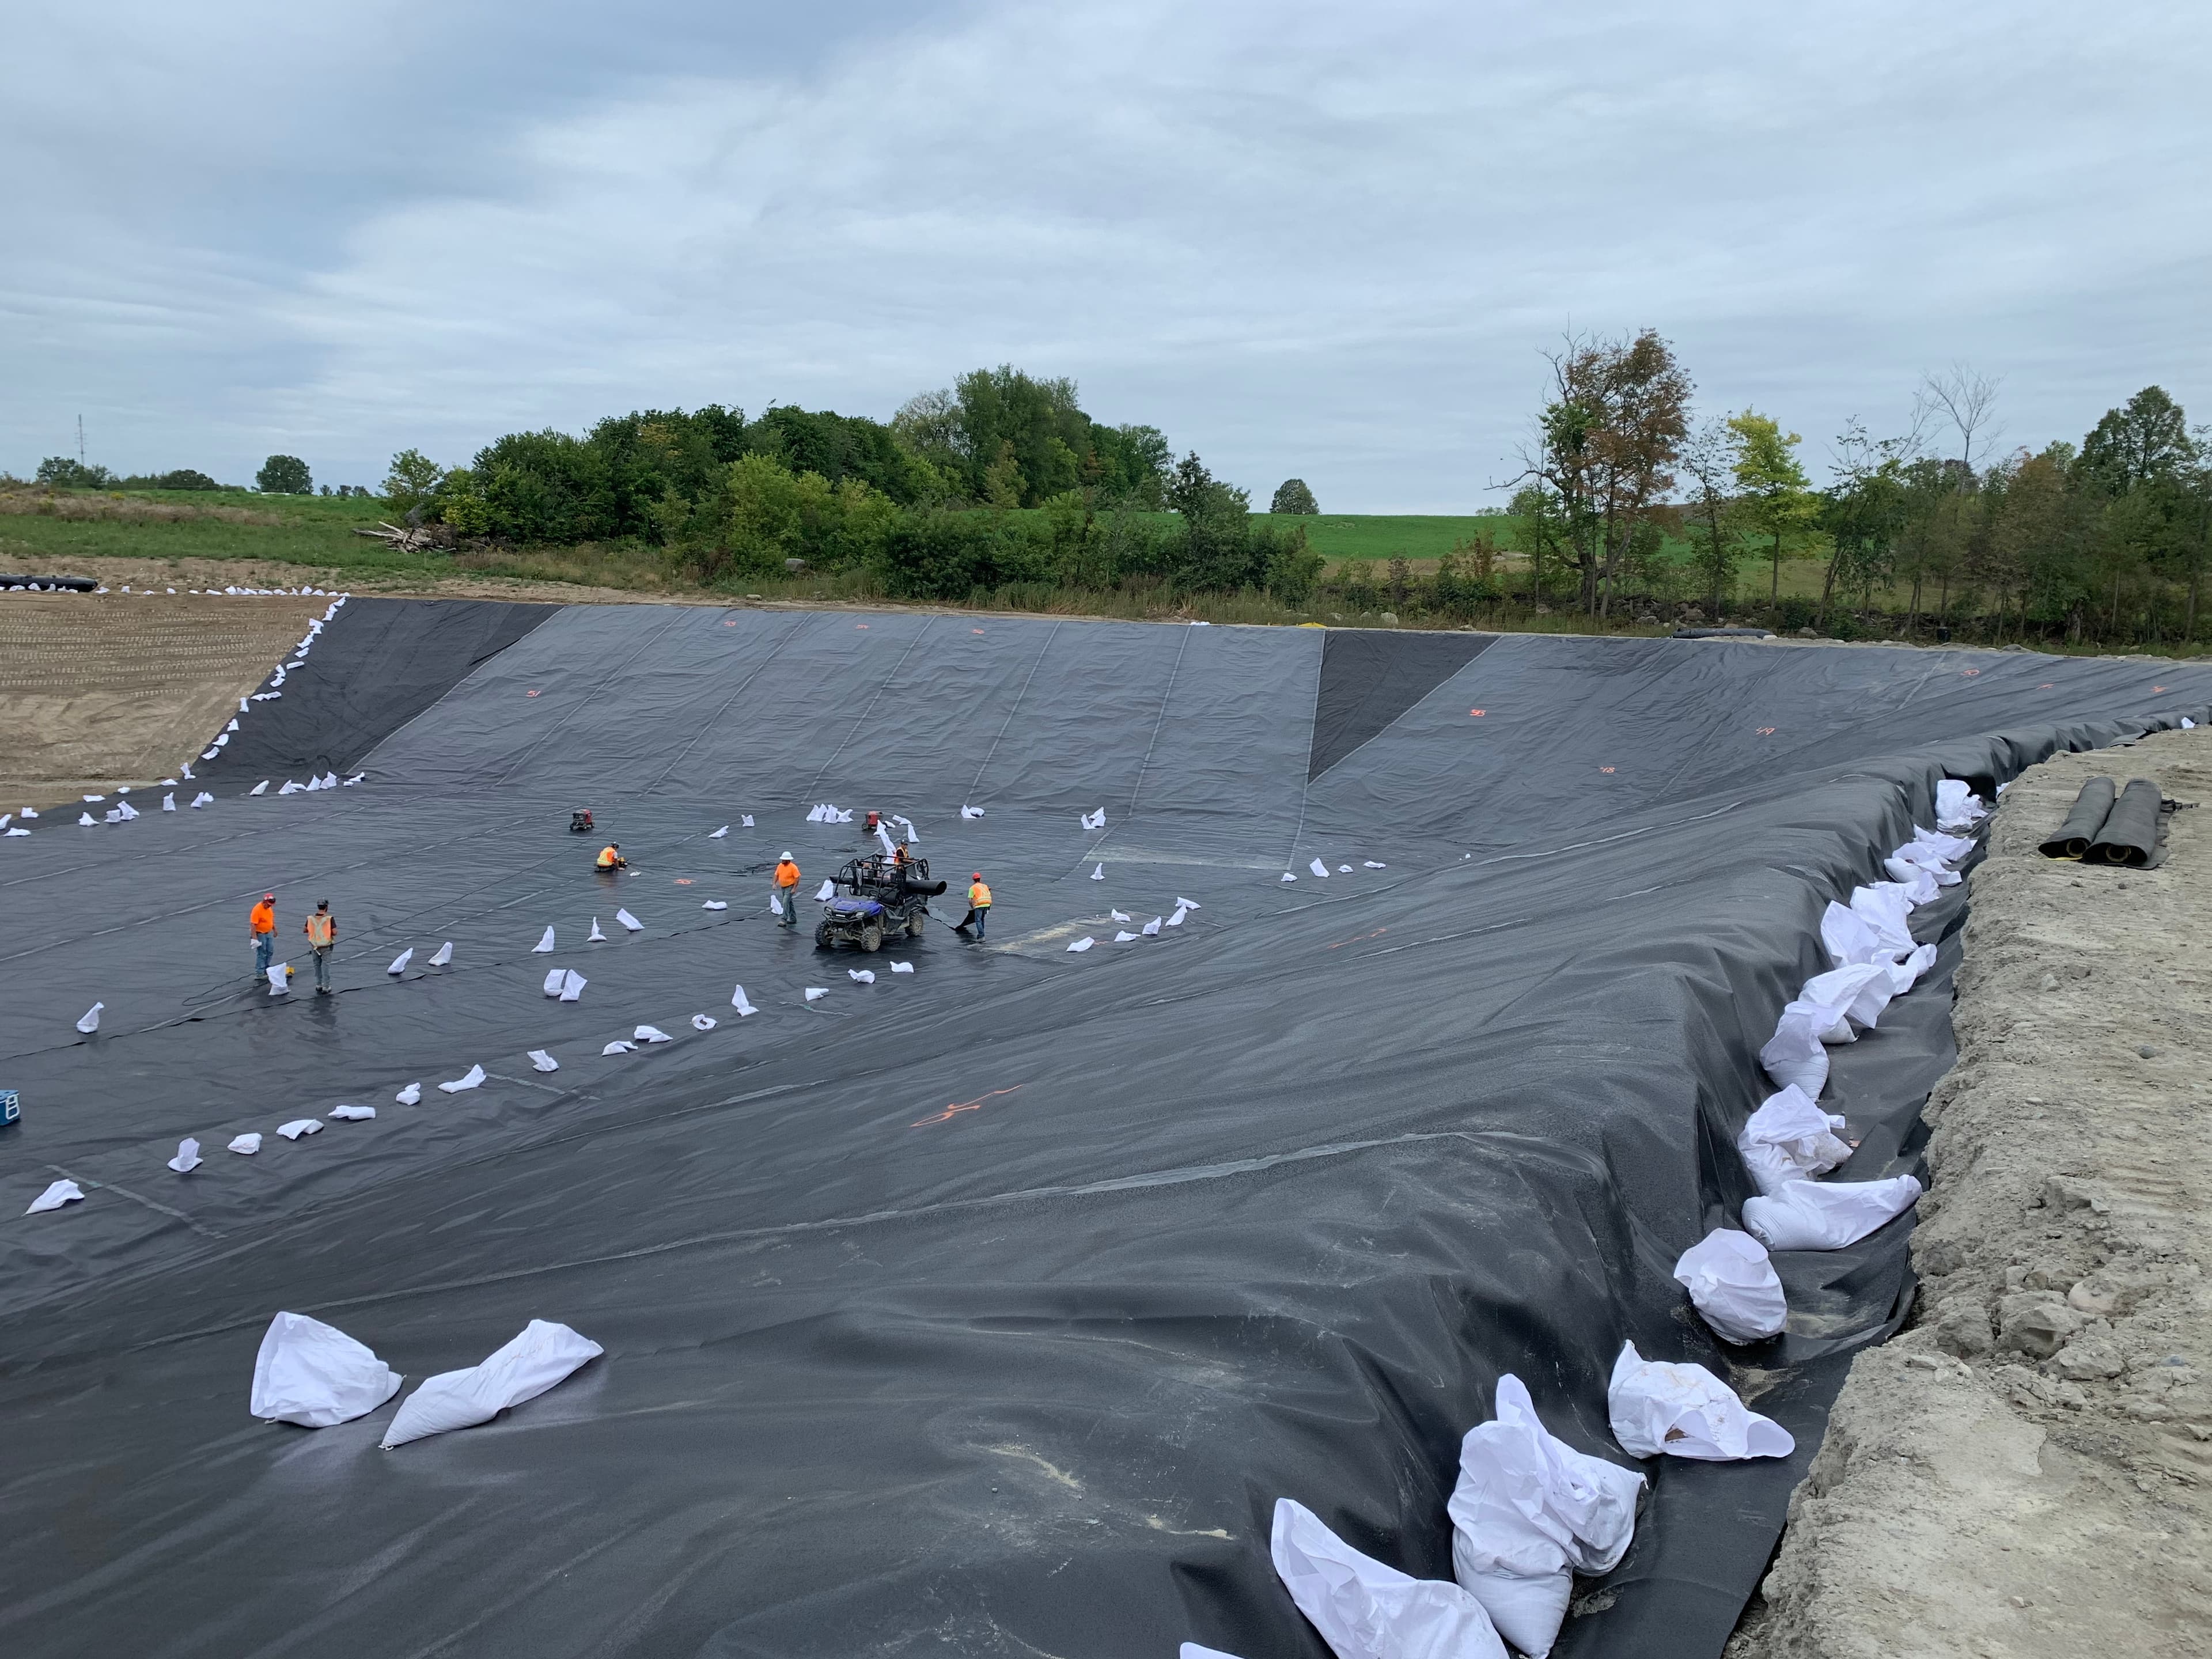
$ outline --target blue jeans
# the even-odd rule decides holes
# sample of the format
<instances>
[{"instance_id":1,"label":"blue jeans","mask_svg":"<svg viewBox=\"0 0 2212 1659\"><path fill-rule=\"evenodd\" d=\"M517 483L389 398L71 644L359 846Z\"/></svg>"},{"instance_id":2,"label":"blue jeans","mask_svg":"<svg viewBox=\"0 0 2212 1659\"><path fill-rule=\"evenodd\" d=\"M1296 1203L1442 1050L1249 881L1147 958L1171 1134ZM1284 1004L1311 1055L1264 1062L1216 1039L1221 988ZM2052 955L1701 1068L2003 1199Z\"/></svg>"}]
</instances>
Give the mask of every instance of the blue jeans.
<instances>
[{"instance_id":1,"label":"blue jeans","mask_svg":"<svg viewBox=\"0 0 2212 1659\"><path fill-rule=\"evenodd\" d=\"M271 964L273 954L273 933L258 933L253 938L257 975L264 978Z\"/></svg>"},{"instance_id":2,"label":"blue jeans","mask_svg":"<svg viewBox=\"0 0 2212 1659\"><path fill-rule=\"evenodd\" d=\"M782 914L779 920L780 926L794 927L798 926L796 907L797 884L789 888L772 887L772 893L781 903Z\"/></svg>"},{"instance_id":3,"label":"blue jeans","mask_svg":"<svg viewBox=\"0 0 2212 1659\"><path fill-rule=\"evenodd\" d=\"M978 939L984 938L989 905L971 908L975 934Z\"/></svg>"},{"instance_id":4,"label":"blue jeans","mask_svg":"<svg viewBox=\"0 0 2212 1659\"><path fill-rule=\"evenodd\" d=\"M311 947L316 987L319 991L326 992L331 989L329 963L334 947Z\"/></svg>"}]
</instances>

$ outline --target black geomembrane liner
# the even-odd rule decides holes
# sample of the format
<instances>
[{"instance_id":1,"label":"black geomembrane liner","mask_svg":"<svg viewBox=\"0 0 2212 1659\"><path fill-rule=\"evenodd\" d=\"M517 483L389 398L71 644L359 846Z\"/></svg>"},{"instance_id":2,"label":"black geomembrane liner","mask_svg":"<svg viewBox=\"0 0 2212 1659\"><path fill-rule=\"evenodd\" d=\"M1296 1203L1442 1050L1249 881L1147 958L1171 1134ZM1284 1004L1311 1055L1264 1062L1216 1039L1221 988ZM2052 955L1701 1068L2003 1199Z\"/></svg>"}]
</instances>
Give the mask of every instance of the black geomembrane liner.
<instances>
[{"instance_id":1,"label":"black geomembrane liner","mask_svg":"<svg viewBox=\"0 0 2212 1659\"><path fill-rule=\"evenodd\" d=\"M556 611L402 723L378 664L479 656L506 627L355 602L314 654L336 722L263 750L368 771L359 788L246 799L258 769L227 766L214 806L90 830L44 824L0 854L0 1081L24 1106L0 1150L0 1637L14 1655L284 1655L1170 1656L1185 1638L1256 1659L1322 1654L1267 1565L1269 1506L1294 1496L1356 1546L1413 1573L1447 1577L1457 1443L1511 1369L1555 1433L1613 1459L1604 1384L1619 1344L1712 1366L1799 1436L1792 1460L1721 1466L1658 1460L1635 1545L1614 1575L1580 1587L1559 1653L1713 1659L1765 1564L1851 1352L1903 1316L1909 1217L1845 1251L1781 1255L1793 1329L1747 1352L1717 1346L1669 1277L1674 1259L1751 1194L1733 1138L1765 1093L1754 1053L1821 954L1818 916L1911 835L1943 775L2002 780L2056 747L2090 747L2212 712L2212 671L2136 661L1752 643L1504 636L1450 666L1470 641L984 617L585 606ZM492 1425L379 1451L391 1410L320 1432L254 1423L246 1409L255 1346L279 1309L328 1320L416 1381L478 1360L539 1316L602 1342L605 1358ZM937 874L984 871L997 901L982 947L939 927L872 957L873 986L769 921L768 871L788 847L812 886L864 847L860 825L805 821L817 801L908 814ZM1918 1168L1921 1100L1952 1059L1948 1010L1964 888L1915 915L1937 968L1834 1060L1826 1106L1850 1117L1855 1180ZM338 915L337 996L272 999L250 975L246 908L269 889L288 957L316 898ZM225 1142L345 1102L380 1115L240 1158ZM567 815L582 804L633 862L603 878ZM1110 908L1146 920L1200 904L1157 938L1116 945ZM20 1211L62 1172L88 1198L49 1215ZM589 978L578 1004L542 995L550 967ZM208 1162L188 1178L161 1166L187 1134ZM604 1058L640 1022L677 1040ZM1364 710L1324 744L1315 711ZM483 1088L448 1096L433 1085L483 1065ZM391 735L356 759L352 721Z\"/></svg>"},{"instance_id":2,"label":"black geomembrane liner","mask_svg":"<svg viewBox=\"0 0 2212 1659\"><path fill-rule=\"evenodd\" d=\"M1316 777L1387 727L1492 643L1495 636L1473 634L1353 629L1327 631L1308 767L1309 777Z\"/></svg>"}]
</instances>

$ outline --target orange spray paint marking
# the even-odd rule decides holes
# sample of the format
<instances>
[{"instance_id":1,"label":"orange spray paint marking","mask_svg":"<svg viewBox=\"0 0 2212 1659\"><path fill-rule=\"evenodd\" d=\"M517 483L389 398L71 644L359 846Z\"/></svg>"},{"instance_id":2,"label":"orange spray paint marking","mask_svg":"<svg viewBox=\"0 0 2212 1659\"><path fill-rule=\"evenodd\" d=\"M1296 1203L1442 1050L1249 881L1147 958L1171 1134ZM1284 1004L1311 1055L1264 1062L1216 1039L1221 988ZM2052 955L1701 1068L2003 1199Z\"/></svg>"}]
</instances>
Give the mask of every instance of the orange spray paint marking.
<instances>
[{"instance_id":1,"label":"orange spray paint marking","mask_svg":"<svg viewBox=\"0 0 2212 1659\"><path fill-rule=\"evenodd\" d=\"M2161 685L2154 685L2150 689L2155 693L2161 693L2166 691L2166 688Z\"/></svg>"},{"instance_id":2,"label":"orange spray paint marking","mask_svg":"<svg viewBox=\"0 0 2212 1659\"><path fill-rule=\"evenodd\" d=\"M991 1091L969 1102L950 1104L939 1113L916 1121L909 1126L918 1127L935 1123L950 1121L956 1114L976 1110L988 1099L1018 1091L1023 1085L1013 1085L1006 1089Z\"/></svg>"},{"instance_id":3,"label":"orange spray paint marking","mask_svg":"<svg viewBox=\"0 0 2212 1659\"><path fill-rule=\"evenodd\" d=\"M1614 773L1616 769L1613 766L1600 766L1599 769L1601 774L1610 775Z\"/></svg>"},{"instance_id":4,"label":"orange spray paint marking","mask_svg":"<svg viewBox=\"0 0 2212 1659\"><path fill-rule=\"evenodd\" d=\"M1484 717L1486 711L1481 708L1472 708L1470 712L1470 717L1478 718Z\"/></svg>"},{"instance_id":5,"label":"orange spray paint marking","mask_svg":"<svg viewBox=\"0 0 2212 1659\"><path fill-rule=\"evenodd\" d=\"M735 626L735 623L733 619L726 619L721 624L726 628L731 628Z\"/></svg>"},{"instance_id":6,"label":"orange spray paint marking","mask_svg":"<svg viewBox=\"0 0 2212 1659\"><path fill-rule=\"evenodd\" d=\"M1382 937L1387 933L1387 927L1379 927L1370 932L1351 939L1329 945L1326 948L1331 951L1350 944L1361 942Z\"/></svg>"},{"instance_id":7,"label":"orange spray paint marking","mask_svg":"<svg viewBox=\"0 0 2212 1659\"><path fill-rule=\"evenodd\" d=\"M869 629L869 624L855 624L856 630L866 631Z\"/></svg>"},{"instance_id":8,"label":"orange spray paint marking","mask_svg":"<svg viewBox=\"0 0 2212 1659\"><path fill-rule=\"evenodd\" d=\"M985 631L979 629L971 629L971 635L981 635Z\"/></svg>"},{"instance_id":9,"label":"orange spray paint marking","mask_svg":"<svg viewBox=\"0 0 2212 1659\"><path fill-rule=\"evenodd\" d=\"M2035 689L2054 689L2054 683L2043 683Z\"/></svg>"},{"instance_id":10,"label":"orange spray paint marking","mask_svg":"<svg viewBox=\"0 0 2212 1659\"><path fill-rule=\"evenodd\" d=\"M684 885L693 884L693 878L675 878L674 884Z\"/></svg>"},{"instance_id":11,"label":"orange spray paint marking","mask_svg":"<svg viewBox=\"0 0 2212 1659\"><path fill-rule=\"evenodd\" d=\"M1970 678L1979 676L1981 670L1970 668L1960 672L1963 677Z\"/></svg>"},{"instance_id":12,"label":"orange spray paint marking","mask_svg":"<svg viewBox=\"0 0 2212 1659\"><path fill-rule=\"evenodd\" d=\"M526 697L535 697L540 695L539 691L536 690L530 690L526 691Z\"/></svg>"},{"instance_id":13,"label":"orange spray paint marking","mask_svg":"<svg viewBox=\"0 0 2212 1659\"><path fill-rule=\"evenodd\" d=\"M1756 734L1764 736L1775 734L1778 728L1774 726L1765 726L1754 729Z\"/></svg>"}]
</instances>

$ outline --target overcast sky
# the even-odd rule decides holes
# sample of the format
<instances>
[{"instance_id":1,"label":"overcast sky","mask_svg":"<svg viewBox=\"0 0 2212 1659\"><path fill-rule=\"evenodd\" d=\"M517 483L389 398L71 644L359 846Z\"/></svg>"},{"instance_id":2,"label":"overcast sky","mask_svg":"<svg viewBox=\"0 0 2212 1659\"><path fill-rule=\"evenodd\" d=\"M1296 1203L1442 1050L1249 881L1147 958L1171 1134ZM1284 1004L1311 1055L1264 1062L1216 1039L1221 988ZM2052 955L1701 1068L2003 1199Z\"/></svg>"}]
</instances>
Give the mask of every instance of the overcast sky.
<instances>
[{"instance_id":1,"label":"overcast sky","mask_svg":"<svg viewBox=\"0 0 2212 1659\"><path fill-rule=\"evenodd\" d=\"M0 276L0 471L73 450L81 412L90 459L124 471L191 465L242 483L272 450L304 456L319 482L375 483L402 446L457 465L498 434L650 406L785 402L886 417L905 397L986 363L1074 377L1094 417L1150 422L1256 494L1302 475L1328 511L1454 512L1497 503L1561 332L1656 327L1676 343L1709 410L1757 406L1802 434L1817 472L1844 417L1899 427L1920 372L1961 360L2001 377L2007 443L2078 436L2102 410L2150 380L2212 417L2210 9L2130 3L1583 4L793 4L738 0L358 0L348 8L271 0L87 3L17 10L0 64L0 138L8 185Z\"/></svg>"}]
</instances>

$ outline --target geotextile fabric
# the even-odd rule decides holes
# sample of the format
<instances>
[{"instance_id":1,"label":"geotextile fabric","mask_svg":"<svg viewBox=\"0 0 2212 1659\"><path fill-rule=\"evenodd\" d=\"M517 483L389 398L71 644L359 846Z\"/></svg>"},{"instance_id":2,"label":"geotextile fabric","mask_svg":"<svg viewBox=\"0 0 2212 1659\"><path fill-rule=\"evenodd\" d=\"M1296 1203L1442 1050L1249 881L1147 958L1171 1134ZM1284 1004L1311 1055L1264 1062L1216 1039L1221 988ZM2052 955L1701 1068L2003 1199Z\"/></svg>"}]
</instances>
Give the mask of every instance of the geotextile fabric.
<instances>
[{"instance_id":1,"label":"geotextile fabric","mask_svg":"<svg viewBox=\"0 0 2212 1659\"><path fill-rule=\"evenodd\" d=\"M2212 713L2212 672L2135 661L1707 641L1497 638L1347 747L1320 729L1334 634L971 617L634 607L556 610L359 757L323 744L358 787L245 799L265 772L226 760L208 809L9 841L0 860L0 1085L20 1091L0 1206L1 1632L19 1654L261 1652L327 1632L352 1654L1064 1655L1324 1653L1269 1563L1277 1498L1394 1571L1449 1582L1460 1443L1513 1372L1551 1435L1651 1481L1626 1557L1565 1621L1555 1653L1714 1656L1765 1565L1850 1353L1903 1316L1909 1214L1838 1251L1774 1253L1790 1328L1769 1341L1724 1346L1692 1314L1674 1264L1755 1193L1735 1140L1771 1086L1755 1058L1786 1001L1832 963L1820 922L1934 816L1934 787ZM310 1434L246 1413L256 1344L280 1310L321 1320L418 1375L475 1366L533 1318L586 1332L604 1357L492 1423L380 1454L392 1408ZM939 872L983 871L996 900L986 942L937 926L861 962L745 905L706 912L701 897L764 888L779 850L828 872L869 848L861 823L808 821L819 802L904 814ZM1951 1060L1948 1000L1967 889L1954 886L1909 917L1935 965L1830 1062L1820 1108L1849 1123L1848 1182L1919 1172L1919 1103ZM1623 1346L1741 1380L1796 1449L1747 1464L1627 1459L1609 1430L1607 1382ZM331 997L270 997L252 975L245 912L267 890L283 933L323 897L344 918ZM180 1136L212 1145L374 1099L376 1119L170 1174ZM582 1001L549 999L534 945L551 925L590 983ZM284 691L340 662L373 602L353 601ZM602 876L567 813L585 803L632 866ZM1181 923L1081 954L1115 910ZM58 1212L17 1213L59 1175L87 1194ZM341 1538L352 1572L298 1547ZM672 1038L605 1054L645 1024ZM644 925L586 939L618 908Z\"/></svg>"}]
</instances>

